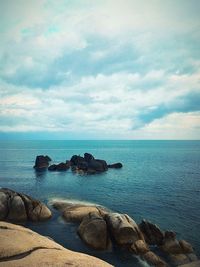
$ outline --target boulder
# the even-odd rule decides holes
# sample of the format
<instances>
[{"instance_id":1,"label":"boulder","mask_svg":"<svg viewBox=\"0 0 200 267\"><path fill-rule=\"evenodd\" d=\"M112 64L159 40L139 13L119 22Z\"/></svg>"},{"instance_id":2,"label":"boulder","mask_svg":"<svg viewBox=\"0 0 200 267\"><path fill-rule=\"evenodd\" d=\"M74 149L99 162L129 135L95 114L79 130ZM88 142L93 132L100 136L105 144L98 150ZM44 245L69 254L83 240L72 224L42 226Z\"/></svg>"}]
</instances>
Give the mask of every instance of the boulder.
<instances>
[{"instance_id":1,"label":"boulder","mask_svg":"<svg viewBox=\"0 0 200 267\"><path fill-rule=\"evenodd\" d=\"M130 246L136 242L138 240L144 240L143 235L134 220L132 220L129 216L125 214L113 213L107 213L105 217L108 226L117 244L121 246Z\"/></svg>"},{"instance_id":2,"label":"boulder","mask_svg":"<svg viewBox=\"0 0 200 267\"><path fill-rule=\"evenodd\" d=\"M180 240L179 243L182 249L183 253L193 253L194 252L193 249L192 245L186 241L184 240Z\"/></svg>"},{"instance_id":3,"label":"boulder","mask_svg":"<svg viewBox=\"0 0 200 267\"><path fill-rule=\"evenodd\" d=\"M139 224L140 231L141 230L144 235L146 242L151 245L162 245L164 238L164 234L156 224L152 224L151 222L145 220L141 220L143 221Z\"/></svg>"},{"instance_id":4,"label":"boulder","mask_svg":"<svg viewBox=\"0 0 200 267\"><path fill-rule=\"evenodd\" d=\"M40 155L36 157L34 168L37 170L44 169L48 168L49 164L49 163L51 160L51 158L50 157L46 155L47 156L41 155Z\"/></svg>"},{"instance_id":5,"label":"boulder","mask_svg":"<svg viewBox=\"0 0 200 267\"><path fill-rule=\"evenodd\" d=\"M69 169L69 165L65 163L62 162L58 164L56 168L57 171L67 171Z\"/></svg>"},{"instance_id":6,"label":"boulder","mask_svg":"<svg viewBox=\"0 0 200 267\"><path fill-rule=\"evenodd\" d=\"M53 164L49 166L48 169L50 171L56 171L57 169L57 165L55 164Z\"/></svg>"},{"instance_id":7,"label":"boulder","mask_svg":"<svg viewBox=\"0 0 200 267\"><path fill-rule=\"evenodd\" d=\"M148 246L144 240L137 240L131 247L131 251L135 253L135 254L142 255L148 252L149 251L149 247Z\"/></svg>"},{"instance_id":8,"label":"boulder","mask_svg":"<svg viewBox=\"0 0 200 267\"><path fill-rule=\"evenodd\" d=\"M1 220L14 221L24 221L28 220L35 221L39 221L49 219L51 216L51 211L47 208L48 207L39 201L32 198L31 197L21 193L18 193L12 190L4 188L0 188L0 212L1 210L0 216Z\"/></svg>"},{"instance_id":9,"label":"boulder","mask_svg":"<svg viewBox=\"0 0 200 267\"><path fill-rule=\"evenodd\" d=\"M113 163L115 164L110 164L106 166L109 168L114 168L118 169L123 167L122 163Z\"/></svg>"},{"instance_id":10,"label":"boulder","mask_svg":"<svg viewBox=\"0 0 200 267\"><path fill-rule=\"evenodd\" d=\"M164 243L160 246L161 250L168 254L179 254L183 253L182 249L177 239L176 240L176 236L175 232L171 231L166 231L165 234L163 242Z\"/></svg>"},{"instance_id":11,"label":"boulder","mask_svg":"<svg viewBox=\"0 0 200 267\"><path fill-rule=\"evenodd\" d=\"M94 249L101 250L105 250L109 248L111 244L111 243L108 232L107 225L105 221L99 214L95 212L91 212L86 216L83 219L78 229L78 231L79 235L84 242L90 247Z\"/></svg>"},{"instance_id":12,"label":"boulder","mask_svg":"<svg viewBox=\"0 0 200 267\"><path fill-rule=\"evenodd\" d=\"M190 259L187 257L188 256L182 253L178 253L180 254L169 254L169 258L170 262L173 266L177 266L185 264L190 262Z\"/></svg>"},{"instance_id":13,"label":"boulder","mask_svg":"<svg viewBox=\"0 0 200 267\"><path fill-rule=\"evenodd\" d=\"M71 164L72 165L76 165L76 166L80 163L85 161L85 159L79 155L80 156L76 155L73 155L70 160Z\"/></svg>"},{"instance_id":14,"label":"boulder","mask_svg":"<svg viewBox=\"0 0 200 267\"><path fill-rule=\"evenodd\" d=\"M96 173L100 173L106 171L107 171L108 167L107 169L107 165L106 161L98 159L93 159L95 160L91 160L88 164L88 168L92 170L96 171Z\"/></svg>"},{"instance_id":15,"label":"boulder","mask_svg":"<svg viewBox=\"0 0 200 267\"><path fill-rule=\"evenodd\" d=\"M151 251L148 252L143 255L143 259L150 265L154 266L155 267L166 267L168 266L166 262L164 262L161 258Z\"/></svg>"},{"instance_id":16,"label":"boulder","mask_svg":"<svg viewBox=\"0 0 200 267\"><path fill-rule=\"evenodd\" d=\"M102 267L111 267L111 265L100 259L84 254L71 251L63 247L52 240L46 237L40 235L24 227L0 221L0 267L34 267L38 266L47 267L64 267L68 266L77 267L87 267L91 266Z\"/></svg>"},{"instance_id":17,"label":"boulder","mask_svg":"<svg viewBox=\"0 0 200 267\"><path fill-rule=\"evenodd\" d=\"M57 201L52 203L54 208L55 208L61 211L62 213L63 218L67 221L72 222L81 222L83 219L85 217L90 213L92 212L97 214L103 218L108 211L102 207L97 206L93 205L75 204L59 201L58 203Z\"/></svg>"},{"instance_id":18,"label":"boulder","mask_svg":"<svg viewBox=\"0 0 200 267\"><path fill-rule=\"evenodd\" d=\"M94 160L95 159L92 154L86 153L85 152L84 157L85 161L88 163L92 160Z\"/></svg>"}]
</instances>

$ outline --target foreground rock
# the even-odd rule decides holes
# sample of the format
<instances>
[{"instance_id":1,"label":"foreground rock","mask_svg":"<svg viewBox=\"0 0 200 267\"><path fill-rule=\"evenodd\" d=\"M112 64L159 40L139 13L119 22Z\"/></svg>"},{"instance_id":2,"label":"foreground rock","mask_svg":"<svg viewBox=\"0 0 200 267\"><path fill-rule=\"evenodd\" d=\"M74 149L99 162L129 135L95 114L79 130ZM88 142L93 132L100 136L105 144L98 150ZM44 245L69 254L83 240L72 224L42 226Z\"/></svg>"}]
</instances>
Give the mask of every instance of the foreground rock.
<instances>
[{"instance_id":1,"label":"foreground rock","mask_svg":"<svg viewBox=\"0 0 200 267\"><path fill-rule=\"evenodd\" d=\"M134 220L132 220L129 216L125 214L114 213L110 213L105 216L105 218L107 223L115 240L118 245L123 246L130 246L136 242L138 240L144 240L143 235Z\"/></svg>"},{"instance_id":2,"label":"foreground rock","mask_svg":"<svg viewBox=\"0 0 200 267\"><path fill-rule=\"evenodd\" d=\"M50 157L46 155L47 156L41 155L40 155L36 157L34 168L37 170L42 170L48 168L49 164L49 163L51 160L51 158Z\"/></svg>"},{"instance_id":3,"label":"foreground rock","mask_svg":"<svg viewBox=\"0 0 200 267\"><path fill-rule=\"evenodd\" d=\"M28 220L35 221L39 221L49 219L51 216L51 212L47 207L46 205L37 200L36 200L29 196L21 193L18 193L12 190L5 188L1 188L0 191L0 220L13 221L24 221Z\"/></svg>"},{"instance_id":4,"label":"foreground rock","mask_svg":"<svg viewBox=\"0 0 200 267\"><path fill-rule=\"evenodd\" d=\"M78 232L81 238L86 244L92 248L99 250L105 250L110 248L111 246L111 242L108 231L106 222L105 221L98 213L92 212L91 212L83 219L78 229Z\"/></svg>"},{"instance_id":5,"label":"foreground rock","mask_svg":"<svg viewBox=\"0 0 200 267\"><path fill-rule=\"evenodd\" d=\"M66 266L87 267L94 267L92 266L101 267L111 267L111 265L101 260L91 256L84 254L71 251L65 248L53 241L46 237L40 235L26 228L12 224L3 222L0 222L0 267L26 267L45 266L51 267L55 266L62 267Z\"/></svg>"},{"instance_id":6,"label":"foreground rock","mask_svg":"<svg viewBox=\"0 0 200 267\"><path fill-rule=\"evenodd\" d=\"M52 203L53 207L61 211L62 213L63 218L67 221L72 222L80 222L91 212L96 214L103 218L107 213L108 212L105 208L98 206L91 205L77 204L69 203L62 201L56 201Z\"/></svg>"}]
</instances>

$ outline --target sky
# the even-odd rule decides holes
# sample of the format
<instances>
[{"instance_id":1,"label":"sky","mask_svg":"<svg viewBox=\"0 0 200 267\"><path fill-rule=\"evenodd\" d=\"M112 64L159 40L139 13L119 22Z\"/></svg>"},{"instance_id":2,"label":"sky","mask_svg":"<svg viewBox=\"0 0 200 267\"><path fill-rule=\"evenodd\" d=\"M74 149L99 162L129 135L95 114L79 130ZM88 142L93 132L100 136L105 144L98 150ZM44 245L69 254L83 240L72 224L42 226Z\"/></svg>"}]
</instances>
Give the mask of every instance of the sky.
<instances>
[{"instance_id":1,"label":"sky","mask_svg":"<svg viewBox=\"0 0 200 267\"><path fill-rule=\"evenodd\" d=\"M179 139L200 139L200 0L194 0L58 0L0 0L0 139Z\"/></svg>"}]
</instances>

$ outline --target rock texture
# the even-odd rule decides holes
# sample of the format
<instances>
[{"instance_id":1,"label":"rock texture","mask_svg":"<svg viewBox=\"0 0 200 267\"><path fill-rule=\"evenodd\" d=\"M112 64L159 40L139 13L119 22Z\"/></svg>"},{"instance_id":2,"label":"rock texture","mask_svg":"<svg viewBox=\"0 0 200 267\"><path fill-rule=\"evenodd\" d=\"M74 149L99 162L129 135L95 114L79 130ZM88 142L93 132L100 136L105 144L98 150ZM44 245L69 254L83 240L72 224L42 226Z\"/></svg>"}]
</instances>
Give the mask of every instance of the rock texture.
<instances>
[{"instance_id":1,"label":"rock texture","mask_svg":"<svg viewBox=\"0 0 200 267\"><path fill-rule=\"evenodd\" d=\"M100 267L111 267L111 265L101 260L91 256L85 254L79 253L74 252L64 248L60 245L46 237L40 235L26 228L12 224L4 222L0 222L0 267L34 267L38 266L47 267L45 266L52 267L56 266L61 267L67 266L86 267L94 267L92 266Z\"/></svg>"},{"instance_id":2,"label":"rock texture","mask_svg":"<svg viewBox=\"0 0 200 267\"><path fill-rule=\"evenodd\" d=\"M5 188L1 188L0 191L0 220L13 221L24 221L28 220L35 221L39 221L49 219L51 216L51 212L47 207L47 206L39 201L34 199L31 197L24 194L18 193L12 190Z\"/></svg>"},{"instance_id":3,"label":"rock texture","mask_svg":"<svg viewBox=\"0 0 200 267\"><path fill-rule=\"evenodd\" d=\"M112 164L110 164L109 163L108 168L113 168L118 169L123 167L122 163L116 163Z\"/></svg>"},{"instance_id":4,"label":"rock texture","mask_svg":"<svg viewBox=\"0 0 200 267\"><path fill-rule=\"evenodd\" d=\"M125 214L114 213L110 213L105 216L105 218L107 223L115 240L118 245L123 246L130 246L136 242L138 240L144 240L143 235L134 220L129 217L129 216Z\"/></svg>"},{"instance_id":5,"label":"rock texture","mask_svg":"<svg viewBox=\"0 0 200 267\"><path fill-rule=\"evenodd\" d=\"M90 212L95 213L102 217L106 216L105 215L108 211L102 207L98 206L90 205L78 204L68 203L60 201L57 201L52 203L54 208L55 208L61 211L62 213L62 215L66 221L73 222L81 222Z\"/></svg>"},{"instance_id":6,"label":"rock texture","mask_svg":"<svg viewBox=\"0 0 200 267\"><path fill-rule=\"evenodd\" d=\"M48 170L51 171L67 171L70 167L71 166L67 163L62 162L58 164L53 164L48 167Z\"/></svg>"},{"instance_id":7,"label":"rock texture","mask_svg":"<svg viewBox=\"0 0 200 267\"><path fill-rule=\"evenodd\" d=\"M111 247L111 242L108 231L106 222L105 221L99 214L95 212L91 212L86 216L84 218L79 226L78 231L79 234L81 238L86 244L92 248L100 250L105 250Z\"/></svg>"},{"instance_id":8,"label":"rock texture","mask_svg":"<svg viewBox=\"0 0 200 267\"><path fill-rule=\"evenodd\" d=\"M164 238L164 234L156 224L152 224L151 222L145 220L141 220L143 221L139 224L140 231L141 230L144 235L146 242L151 245L162 245Z\"/></svg>"}]
</instances>

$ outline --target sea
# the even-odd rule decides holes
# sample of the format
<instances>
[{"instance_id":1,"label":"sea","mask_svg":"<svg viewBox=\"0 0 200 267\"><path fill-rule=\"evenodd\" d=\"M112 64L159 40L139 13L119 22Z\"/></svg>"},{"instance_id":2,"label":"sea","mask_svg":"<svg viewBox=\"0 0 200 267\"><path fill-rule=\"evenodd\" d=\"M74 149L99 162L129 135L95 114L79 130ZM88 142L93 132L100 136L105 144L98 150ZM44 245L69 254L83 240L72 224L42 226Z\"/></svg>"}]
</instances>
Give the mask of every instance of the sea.
<instances>
[{"instance_id":1,"label":"sea","mask_svg":"<svg viewBox=\"0 0 200 267\"><path fill-rule=\"evenodd\" d=\"M200 141L104 141L63 141L59 140L53 141L46 140L36 141L0 141L0 187L6 187L29 195L46 203L53 212L53 218L45 222L29 223L24 225L43 235L50 237L68 249L89 254L102 259L118 267L138 267L145 266L145 263L136 257L116 247L107 252L95 251L87 247L80 239L77 234L77 224L67 223L63 220L60 213L51 207L51 202L55 200L64 200L75 202L98 204L117 212L129 214L138 224L144 218L160 226L161 230L172 230L176 232L178 239L185 239L193 245L198 256L200 256ZM64 162L70 159L72 155L82 155L86 152L93 154L95 158L104 159L109 163L122 162L123 168L119 169L110 169L105 173L93 175L88 175L73 174L70 169L66 172L36 172L33 167L37 155L47 155L51 157L54 163Z\"/></svg>"}]
</instances>

